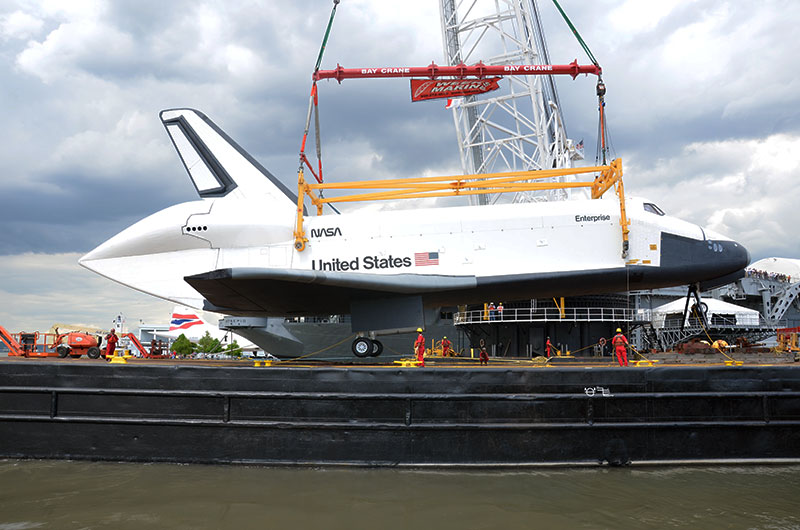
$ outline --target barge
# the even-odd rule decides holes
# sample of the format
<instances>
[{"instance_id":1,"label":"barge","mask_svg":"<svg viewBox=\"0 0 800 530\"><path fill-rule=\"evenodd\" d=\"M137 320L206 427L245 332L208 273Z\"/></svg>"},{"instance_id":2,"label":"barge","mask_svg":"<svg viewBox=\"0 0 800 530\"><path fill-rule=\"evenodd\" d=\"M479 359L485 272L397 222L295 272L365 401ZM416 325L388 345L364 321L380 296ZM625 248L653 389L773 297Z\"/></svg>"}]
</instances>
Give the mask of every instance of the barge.
<instances>
[{"instance_id":1,"label":"barge","mask_svg":"<svg viewBox=\"0 0 800 530\"><path fill-rule=\"evenodd\" d=\"M622 465L655 463L800 461L800 367L795 365L613 367L596 365L535 366L529 363L495 362L484 368L467 361L418 368L393 365L353 366L341 365L253 367L142 363L116 365L86 361L3 360L0 364L0 457L154 462L283 465L450 466Z\"/></svg>"}]
</instances>

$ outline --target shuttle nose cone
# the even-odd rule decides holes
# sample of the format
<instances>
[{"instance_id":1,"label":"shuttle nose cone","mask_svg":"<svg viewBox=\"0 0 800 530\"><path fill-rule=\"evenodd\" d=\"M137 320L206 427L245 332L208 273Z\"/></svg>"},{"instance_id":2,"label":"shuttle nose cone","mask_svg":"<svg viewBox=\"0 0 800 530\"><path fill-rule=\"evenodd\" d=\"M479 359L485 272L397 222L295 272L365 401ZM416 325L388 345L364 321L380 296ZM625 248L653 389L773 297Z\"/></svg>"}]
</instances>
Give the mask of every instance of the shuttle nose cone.
<instances>
[{"instance_id":1,"label":"shuttle nose cone","mask_svg":"<svg viewBox=\"0 0 800 530\"><path fill-rule=\"evenodd\" d=\"M143 256L199 248L209 248L209 243L200 238L187 236L183 232L183 228L192 215L199 213L208 213L209 207L201 202L197 201L173 206L155 213L139 221L111 238L80 258L79 263L85 267L97 271L91 264L102 261L137 256Z\"/></svg>"},{"instance_id":2,"label":"shuttle nose cone","mask_svg":"<svg viewBox=\"0 0 800 530\"><path fill-rule=\"evenodd\" d=\"M742 269L746 268L751 262L751 256L748 250L742 245L738 243L734 243L738 246L734 249L734 253L737 253L734 259L738 261L736 261Z\"/></svg>"},{"instance_id":3,"label":"shuttle nose cone","mask_svg":"<svg viewBox=\"0 0 800 530\"><path fill-rule=\"evenodd\" d=\"M738 242L727 239L695 239L664 233L662 237L662 252L661 263L664 273L668 274L675 278L681 278L682 283L691 283L700 282L702 288L711 288L733 282L744 276L744 269L750 264L750 255L747 249Z\"/></svg>"},{"instance_id":4,"label":"shuttle nose cone","mask_svg":"<svg viewBox=\"0 0 800 530\"><path fill-rule=\"evenodd\" d=\"M709 249L719 254L718 263L720 267L734 271L742 270L748 266L750 262L750 253L744 246L737 242L733 241L713 241L709 240Z\"/></svg>"},{"instance_id":5,"label":"shuttle nose cone","mask_svg":"<svg viewBox=\"0 0 800 530\"><path fill-rule=\"evenodd\" d=\"M708 240L704 263L706 269L711 272L710 277L701 281L701 288L708 289L730 283L744 276L744 269L750 264L750 253L744 246L737 242L729 240Z\"/></svg>"}]
</instances>

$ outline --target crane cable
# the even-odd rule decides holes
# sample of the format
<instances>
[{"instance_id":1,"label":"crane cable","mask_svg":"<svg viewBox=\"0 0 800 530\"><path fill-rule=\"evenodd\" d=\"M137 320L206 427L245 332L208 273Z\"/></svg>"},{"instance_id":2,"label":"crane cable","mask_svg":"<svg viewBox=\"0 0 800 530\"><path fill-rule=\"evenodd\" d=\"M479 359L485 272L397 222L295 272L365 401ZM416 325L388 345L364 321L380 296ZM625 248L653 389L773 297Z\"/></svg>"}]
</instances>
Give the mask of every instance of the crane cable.
<instances>
[{"instance_id":1,"label":"crane cable","mask_svg":"<svg viewBox=\"0 0 800 530\"><path fill-rule=\"evenodd\" d=\"M598 108L599 113L598 136L598 151L596 157L596 161L605 166L607 162L608 146L608 131L605 113L605 103L604 98L606 90L601 74L599 74L597 84ZM557 0L552 0L555 6L563 18L580 45L591 61L596 67L600 68L599 63Z\"/></svg>"},{"instance_id":2,"label":"crane cable","mask_svg":"<svg viewBox=\"0 0 800 530\"><path fill-rule=\"evenodd\" d=\"M594 65L598 67L600 66L598 62L580 35L577 30L561 7L557 0L553 0L553 2L572 32L587 55Z\"/></svg>"},{"instance_id":3,"label":"crane cable","mask_svg":"<svg viewBox=\"0 0 800 530\"><path fill-rule=\"evenodd\" d=\"M713 339L711 337L706 327L704 322L704 318L701 317L700 310L696 303L692 310L692 311L700 324L701 328L711 344L712 348L716 350L730 361L734 363L739 362L729 355L725 353L719 343ZM715 342L718 346L712 346Z\"/></svg>"},{"instance_id":4,"label":"crane cable","mask_svg":"<svg viewBox=\"0 0 800 530\"><path fill-rule=\"evenodd\" d=\"M302 178L304 164L308 166L314 176L319 183L323 182L319 114L318 101L317 82L316 75L320 67L323 56L331 30L339 0L333 0L333 5L329 19L314 68L314 73L312 77L312 86L309 99L306 121L301 146L298 173L299 177ZM316 152L318 163L318 173L315 174L305 154L305 147L311 123L312 113L312 109L314 114L315 128ZM334 206L329 204L329 205L336 213L340 213ZM320 189L320 198L324 192Z\"/></svg>"},{"instance_id":5,"label":"crane cable","mask_svg":"<svg viewBox=\"0 0 800 530\"><path fill-rule=\"evenodd\" d=\"M342 344L347 341L355 337L357 335L353 334L347 336L343 339L335 343L310 353L297 357L289 359L283 360L280 363L285 366L290 363L295 363L300 360L322 353Z\"/></svg>"},{"instance_id":6,"label":"crane cable","mask_svg":"<svg viewBox=\"0 0 800 530\"><path fill-rule=\"evenodd\" d=\"M329 36L336 10L340 0L333 0L333 5L331 13L324 37L323 39L315 66L314 72L316 73L320 67L323 55Z\"/></svg>"}]
</instances>

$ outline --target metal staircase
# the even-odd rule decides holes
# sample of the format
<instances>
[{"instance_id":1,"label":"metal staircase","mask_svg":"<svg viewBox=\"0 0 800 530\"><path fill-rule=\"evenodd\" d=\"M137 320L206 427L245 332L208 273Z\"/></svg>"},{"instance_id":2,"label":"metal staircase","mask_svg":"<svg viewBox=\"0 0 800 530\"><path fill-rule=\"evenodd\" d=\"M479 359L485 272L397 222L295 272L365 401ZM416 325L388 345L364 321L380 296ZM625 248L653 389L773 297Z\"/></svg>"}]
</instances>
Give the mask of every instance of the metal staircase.
<instances>
[{"instance_id":1,"label":"metal staircase","mask_svg":"<svg viewBox=\"0 0 800 530\"><path fill-rule=\"evenodd\" d=\"M661 338L657 330L653 327L652 322L648 321L642 324L641 328L642 340L647 344L647 348L652 349L663 350L664 346Z\"/></svg>"},{"instance_id":2,"label":"metal staircase","mask_svg":"<svg viewBox=\"0 0 800 530\"><path fill-rule=\"evenodd\" d=\"M800 293L800 282L795 282L776 294L778 298L776 302L770 304L771 307L765 307L766 317L771 322L776 322L782 319L788 309Z\"/></svg>"}]
</instances>

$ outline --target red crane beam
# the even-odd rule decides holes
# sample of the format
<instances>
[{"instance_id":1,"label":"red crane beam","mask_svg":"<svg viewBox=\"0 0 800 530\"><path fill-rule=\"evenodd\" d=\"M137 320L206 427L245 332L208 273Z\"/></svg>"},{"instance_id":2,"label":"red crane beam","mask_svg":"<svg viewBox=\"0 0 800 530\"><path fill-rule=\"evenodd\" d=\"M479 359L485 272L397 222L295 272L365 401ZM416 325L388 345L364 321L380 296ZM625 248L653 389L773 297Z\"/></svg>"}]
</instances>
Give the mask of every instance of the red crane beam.
<instances>
[{"instance_id":1,"label":"red crane beam","mask_svg":"<svg viewBox=\"0 0 800 530\"><path fill-rule=\"evenodd\" d=\"M578 65L577 60L565 65L487 65L480 62L474 65L439 66L433 63L426 67L386 67L364 68L344 68L337 64L337 68L332 70L318 70L314 75L314 80L329 79L335 79L340 83L345 79L382 78L425 77L433 79L441 77L464 78L470 76L481 78L489 76L524 75L570 75L574 78L581 74L592 74L600 76L602 71L599 65Z\"/></svg>"}]
</instances>

